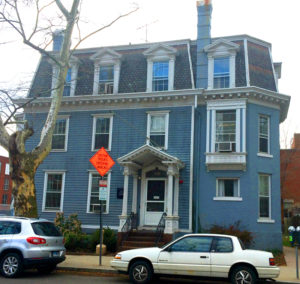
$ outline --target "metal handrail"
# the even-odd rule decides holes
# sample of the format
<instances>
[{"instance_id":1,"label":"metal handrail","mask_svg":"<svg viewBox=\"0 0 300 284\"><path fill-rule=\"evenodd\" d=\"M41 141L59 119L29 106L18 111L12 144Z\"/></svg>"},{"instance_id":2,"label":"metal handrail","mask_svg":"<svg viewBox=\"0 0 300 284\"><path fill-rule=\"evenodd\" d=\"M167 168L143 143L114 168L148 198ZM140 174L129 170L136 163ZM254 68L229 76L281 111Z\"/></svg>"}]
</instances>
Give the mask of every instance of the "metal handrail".
<instances>
[{"instance_id":1,"label":"metal handrail","mask_svg":"<svg viewBox=\"0 0 300 284\"><path fill-rule=\"evenodd\" d=\"M123 245L123 242L127 240L130 233L133 229L137 229L137 214L133 212L131 212L131 214L127 217L126 221L123 226L121 230L122 233L124 233L122 237L121 246Z\"/></svg>"},{"instance_id":2,"label":"metal handrail","mask_svg":"<svg viewBox=\"0 0 300 284\"><path fill-rule=\"evenodd\" d=\"M164 212L161 217L156 229L156 246L157 246L159 242L160 242L163 235L163 234L165 227L165 217L168 215Z\"/></svg>"}]
</instances>

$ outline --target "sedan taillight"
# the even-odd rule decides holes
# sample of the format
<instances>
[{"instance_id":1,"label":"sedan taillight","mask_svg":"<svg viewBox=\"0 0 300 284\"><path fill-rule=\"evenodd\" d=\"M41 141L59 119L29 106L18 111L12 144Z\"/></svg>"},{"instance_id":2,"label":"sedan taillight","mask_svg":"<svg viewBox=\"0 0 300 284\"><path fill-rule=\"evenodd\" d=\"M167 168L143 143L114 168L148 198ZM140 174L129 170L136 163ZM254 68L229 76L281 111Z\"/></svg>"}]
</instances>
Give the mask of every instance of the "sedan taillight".
<instances>
[{"instance_id":1,"label":"sedan taillight","mask_svg":"<svg viewBox=\"0 0 300 284\"><path fill-rule=\"evenodd\" d=\"M276 264L275 263L275 259L273 258L269 258L269 262L270 266L275 266Z\"/></svg>"},{"instance_id":2,"label":"sedan taillight","mask_svg":"<svg viewBox=\"0 0 300 284\"><path fill-rule=\"evenodd\" d=\"M26 239L28 243L35 245L37 245L46 244L46 240L44 238L34 237L29 237Z\"/></svg>"}]
</instances>

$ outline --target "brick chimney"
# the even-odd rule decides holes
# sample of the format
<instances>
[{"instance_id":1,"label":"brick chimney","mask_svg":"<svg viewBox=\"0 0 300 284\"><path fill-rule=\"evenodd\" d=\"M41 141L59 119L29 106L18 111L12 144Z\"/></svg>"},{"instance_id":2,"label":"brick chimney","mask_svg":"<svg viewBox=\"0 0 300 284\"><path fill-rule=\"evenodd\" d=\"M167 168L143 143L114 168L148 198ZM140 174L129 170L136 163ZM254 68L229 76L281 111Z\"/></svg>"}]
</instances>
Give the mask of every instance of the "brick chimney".
<instances>
[{"instance_id":1,"label":"brick chimney","mask_svg":"<svg viewBox=\"0 0 300 284\"><path fill-rule=\"evenodd\" d=\"M293 149L300 149L300 133L294 133L294 136L293 141L291 147Z\"/></svg>"},{"instance_id":2,"label":"brick chimney","mask_svg":"<svg viewBox=\"0 0 300 284\"><path fill-rule=\"evenodd\" d=\"M208 80L208 61L206 53L204 51L204 46L211 44L211 24L212 4L212 0L201 0L197 2L198 17L197 36L197 67L196 88L207 88Z\"/></svg>"},{"instance_id":3,"label":"brick chimney","mask_svg":"<svg viewBox=\"0 0 300 284\"><path fill-rule=\"evenodd\" d=\"M57 30L52 34L53 40L53 51L60 51L63 43L64 35L64 30Z\"/></svg>"}]
</instances>

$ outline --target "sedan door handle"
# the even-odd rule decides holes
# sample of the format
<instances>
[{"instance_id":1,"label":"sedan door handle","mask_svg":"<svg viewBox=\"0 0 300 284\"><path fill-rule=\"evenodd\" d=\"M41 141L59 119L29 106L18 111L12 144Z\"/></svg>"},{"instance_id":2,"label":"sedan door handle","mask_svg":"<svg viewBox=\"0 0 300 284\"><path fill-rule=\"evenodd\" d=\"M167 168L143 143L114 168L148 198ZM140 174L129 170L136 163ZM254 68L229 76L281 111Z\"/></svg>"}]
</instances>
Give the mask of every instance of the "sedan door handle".
<instances>
[{"instance_id":1,"label":"sedan door handle","mask_svg":"<svg viewBox=\"0 0 300 284\"><path fill-rule=\"evenodd\" d=\"M205 259L206 258L210 258L207 256L200 256L200 258Z\"/></svg>"}]
</instances>

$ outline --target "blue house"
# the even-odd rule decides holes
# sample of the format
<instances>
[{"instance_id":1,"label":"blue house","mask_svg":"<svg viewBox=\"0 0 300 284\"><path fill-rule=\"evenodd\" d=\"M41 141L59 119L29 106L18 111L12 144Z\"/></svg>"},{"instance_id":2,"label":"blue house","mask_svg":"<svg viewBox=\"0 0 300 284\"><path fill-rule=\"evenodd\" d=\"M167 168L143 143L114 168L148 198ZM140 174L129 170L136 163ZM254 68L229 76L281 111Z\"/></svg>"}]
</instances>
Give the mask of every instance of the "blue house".
<instances>
[{"instance_id":1,"label":"blue house","mask_svg":"<svg viewBox=\"0 0 300 284\"><path fill-rule=\"evenodd\" d=\"M169 238L188 232L204 232L214 225L228 226L238 221L255 236L255 248L281 248L280 177L279 124L286 119L290 97L279 93L277 82L281 75L281 64L272 62L271 43L246 35L210 38L212 5L207 1L198 1L198 31L197 40L183 40L122 46L113 46L76 50L71 57L60 113L53 136L52 151L39 168L36 174L37 197L40 216L53 220L56 212L77 213L84 229L89 230L99 228L99 184L100 176L88 160L103 146L117 163L104 178L107 182L108 195L103 204L103 224L121 232L129 230L130 217L135 216L138 229L156 230L165 212L164 234ZM27 143L28 150L36 145L51 102L51 89L56 81L57 67L46 58L42 56L28 96L38 98L25 106L25 115L35 130L35 134ZM57 32L54 36L54 53L59 52L62 36Z\"/></svg>"}]
</instances>

